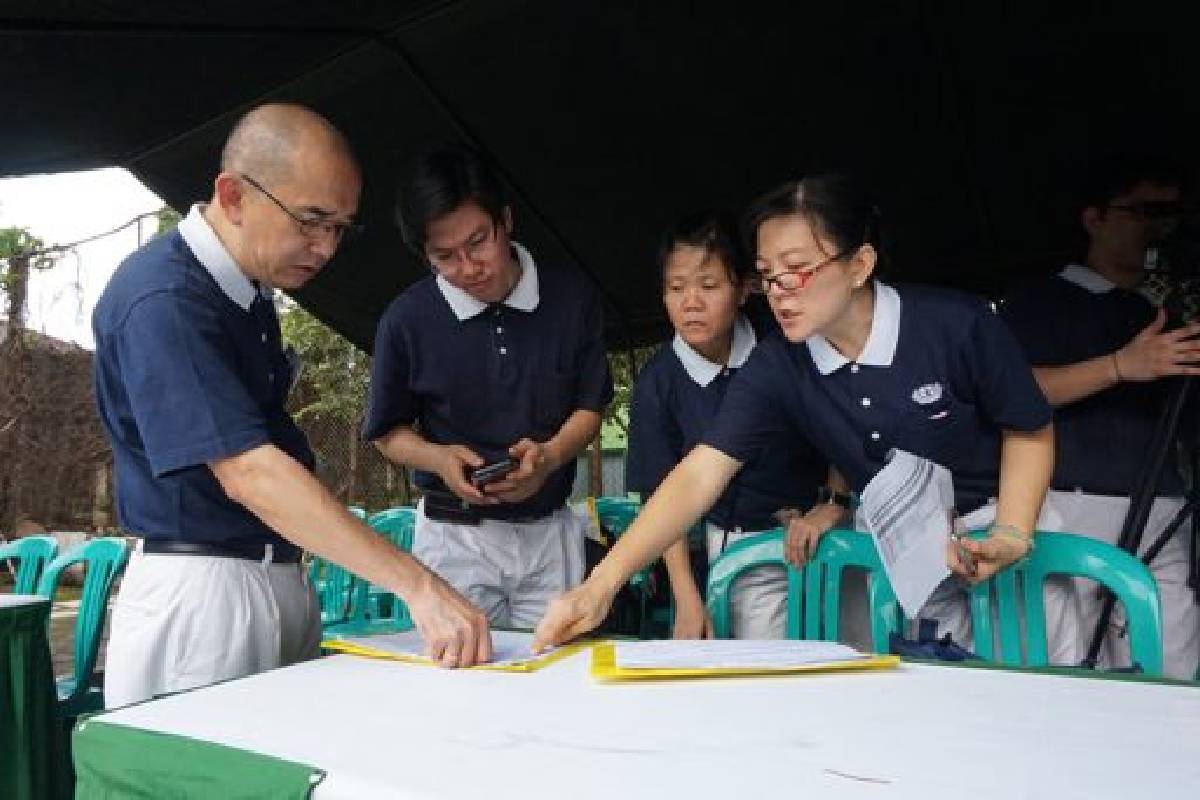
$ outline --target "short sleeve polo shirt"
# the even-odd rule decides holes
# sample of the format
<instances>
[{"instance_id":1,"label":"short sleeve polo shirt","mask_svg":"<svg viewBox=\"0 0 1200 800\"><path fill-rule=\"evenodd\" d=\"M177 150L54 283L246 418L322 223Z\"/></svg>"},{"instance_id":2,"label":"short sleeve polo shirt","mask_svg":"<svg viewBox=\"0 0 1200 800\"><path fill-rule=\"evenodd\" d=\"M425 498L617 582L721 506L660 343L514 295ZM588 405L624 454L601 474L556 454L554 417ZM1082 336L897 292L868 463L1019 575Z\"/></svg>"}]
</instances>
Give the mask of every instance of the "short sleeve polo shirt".
<instances>
[{"instance_id":1,"label":"short sleeve polo shirt","mask_svg":"<svg viewBox=\"0 0 1200 800\"><path fill-rule=\"evenodd\" d=\"M240 272L196 206L177 230L153 240L128 257L117 269L92 313L96 344L95 383L99 413L113 445L119 519L127 530L147 538L207 542L270 542L285 550L293 547L242 506L228 498L206 464L272 442L311 470L314 458L305 437L284 409L292 372L281 346L279 326L271 301Z\"/></svg>"},{"instance_id":2,"label":"short sleeve polo shirt","mask_svg":"<svg viewBox=\"0 0 1200 800\"><path fill-rule=\"evenodd\" d=\"M489 462L505 457L509 447L526 436L540 442L552 438L575 410L603 411L613 394L603 339L603 320L598 295L574 270L539 269L525 249L514 243L523 274L506 302L487 305L431 276L414 284L392 302L378 323L364 437L374 440L402 425L415 426L429 442L465 445ZM545 516L561 506L569 495L576 471L573 460L552 474L538 493L521 503L480 507L481 515L501 519ZM422 488L446 491L439 476L416 470L414 480Z\"/></svg>"},{"instance_id":3,"label":"short sleeve polo shirt","mask_svg":"<svg viewBox=\"0 0 1200 800\"><path fill-rule=\"evenodd\" d=\"M1051 421L1051 411L1011 333L983 301L958 292L925 287L893 287L876 282L872 328L858 361L848 361L820 336L795 344L781 337L762 342L734 380L704 442L745 463L773 445L780 437L795 431L810 441L844 476L855 491L861 491L884 464L887 453L896 447L944 465L953 474L958 510L966 514L997 493L1001 430L1037 431Z\"/></svg>"},{"instance_id":4,"label":"short sleeve polo shirt","mask_svg":"<svg viewBox=\"0 0 1200 800\"><path fill-rule=\"evenodd\" d=\"M1157 310L1142 294L1117 287L1101 275L1081 265L1070 265L1057 274L1028 284L1012 294L1001 306L1001 313L1034 366L1062 366L1108 354L1124 346L1153 320ZM1055 410L1056 456L1053 485L1057 489L1123 496L1133 492L1161 410L1167 400L1173 381L1164 380L1142 383L1124 383ZM1185 484L1175 461L1169 458L1156 490L1162 495L1183 495Z\"/></svg>"},{"instance_id":5,"label":"short sleeve polo shirt","mask_svg":"<svg viewBox=\"0 0 1200 800\"><path fill-rule=\"evenodd\" d=\"M708 361L677 335L671 344L660 349L639 373L632 396L626 470L626 487L648 497L679 462L699 441L716 414L735 373L745 364L758 340L746 317L739 317L735 327L730 357L727 366ZM803 438L788 436L749 461L705 516L707 522L725 529L764 530L778 526L773 513L783 507L810 508L817 488L827 477L827 462Z\"/></svg>"}]
</instances>

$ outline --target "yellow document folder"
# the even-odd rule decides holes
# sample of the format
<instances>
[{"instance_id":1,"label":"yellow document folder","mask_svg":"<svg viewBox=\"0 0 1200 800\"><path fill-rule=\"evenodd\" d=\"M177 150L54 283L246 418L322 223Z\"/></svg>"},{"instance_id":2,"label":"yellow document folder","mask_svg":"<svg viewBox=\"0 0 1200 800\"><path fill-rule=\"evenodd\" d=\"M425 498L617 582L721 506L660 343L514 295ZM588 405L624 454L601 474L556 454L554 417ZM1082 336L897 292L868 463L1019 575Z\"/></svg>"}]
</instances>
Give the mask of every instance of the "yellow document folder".
<instances>
[{"instance_id":1,"label":"yellow document folder","mask_svg":"<svg viewBox=\"0 0 1200 800\"><path fill-rule=\"evenodd\" d=\"M600 642L593 645L591 670L592 676L601 681L651 680L670 680L721 677L768 676L886 669L897 667L900 661L899 656L887 655L870 655L853 659L764 666L677 666L657 668L639 668L618 666L617 644L612 642Z\"/></svg>"},{"instance_id":2,"label":"yellow document folder","mask_svg":"<svg viewBox=\"0 0 1200 800\"><path fill-rule=\"evenodd\" d=\"M424 644L414 630L403 634L395 634L327 639L320 644L322 648L354 655L428 666L438 666L436 662L424 655ZM492 663L478 665L469 669L526 673L536 671L577 652L586 645L577 644L560 647L541 655L532 655L529 646L532 642L532 633L492 630L494 660Z\"/></svg>"}]
</instances>

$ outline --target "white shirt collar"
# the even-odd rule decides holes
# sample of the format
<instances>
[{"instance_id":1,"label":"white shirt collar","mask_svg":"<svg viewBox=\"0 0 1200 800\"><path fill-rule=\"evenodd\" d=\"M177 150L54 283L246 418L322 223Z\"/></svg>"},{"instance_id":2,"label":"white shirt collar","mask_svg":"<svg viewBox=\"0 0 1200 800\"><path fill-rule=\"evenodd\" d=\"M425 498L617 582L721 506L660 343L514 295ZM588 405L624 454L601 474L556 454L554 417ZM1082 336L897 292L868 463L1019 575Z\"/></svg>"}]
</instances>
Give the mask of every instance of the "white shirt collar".
<instances>
[{"instance_id":1,"label":"white shirt collar","mask_svg":"<svg viewBox=\"0 0 1200 800\"><path fill-rule=\"evenodd\" d=\"M1090 268L1079 264L1070 264L1059 273L1059 277L1082 288L1095 294L1102 294L1115 289L1116 285L1107 278Z\"/></svg>"},{"instance_id":2,"label":"white shirt collar","mask_svg":"<svg viewBox=\"0 0 1200 800\"><path fill-rule=\"evenodd\" d=\"M895 289L876 280L874 284L875 296L871 328L865 345L856 363L864 365L886 367L891 366L897 347L901 313L901 300ZM842 355L825 337L814 334L806 339L805 343L820 373L826 376L849 363L849 359Z\"/></svg>"},{"instance_id":3,"label":"white shirt collar","mask_svg":"<svg viewBox=\"0 0 1200 800\"><path fill-rule=\"evenodd\" d=\"M673 339L672 347L690 378L698 385L706 388L726 367L739 368L743 366L757 342L755 333L747 318L739 313L734 323L730 354L727 365L718 364L709 360L693 348L677 333Z\"/></svg>"},{"instance_id":4,"label":"white shirt collar","mask_svg":"<svg viewBox=\"0 0 1200 800\"><path fill-rule=\"evenodd\" d=\"M517 242L510 242L517 256L522 275L515 286L502 303L520 311L531 312L537 308L540 298L536 265L529 251ZM485 310L488 305L455 286L439 274L436 278L437 286L458 319L464 321L473 317Z\"/></svg>"},{"instance_id":5,"label":"white shirt collar","mask_svg":"<svg viewBox=\"0 0 1200 800\"><path fill-rule=\"evenodd\" d=\"M264 285L257 289L234 260L203 215L204 204L194 204L185 218L178 224L177 229L196 259L203 265L226 295L244 310L248 311L257 291L270 302L274 291Z\"/></svg>"}]
</instances>

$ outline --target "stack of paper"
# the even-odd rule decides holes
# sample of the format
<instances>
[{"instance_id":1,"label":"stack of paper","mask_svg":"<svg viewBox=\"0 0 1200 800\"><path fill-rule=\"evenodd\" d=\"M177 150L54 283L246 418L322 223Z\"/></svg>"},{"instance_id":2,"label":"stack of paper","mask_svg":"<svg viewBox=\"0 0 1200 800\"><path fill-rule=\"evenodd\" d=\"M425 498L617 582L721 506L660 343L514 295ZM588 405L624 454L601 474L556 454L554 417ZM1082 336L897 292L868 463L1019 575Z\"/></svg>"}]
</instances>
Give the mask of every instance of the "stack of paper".
<instances>
[{"instance_id":1,"label":"stack of paper","mask_svg":"<svg viewBox=\"0 0 1200 800\"><path fill-rule=\"evenodd\" d=\"M594 646L592 672L598 679L607 680L785 674L824 671L887 668L899 664L898 657L862 654L847 646L831 642L784 640L664 640L658 641L602 643Z\"/></svg>"},{"instance_id":2,"label":"stack of paper","mask_svg":"<svg viewBox=\"0 0 1200 800\"><path fill-rule=\"evenodd\" d=\"M324 648L358 655L432 665L437 663L426 656L426 644L418 631L412 630L406 632L358 637L350 636L331 639L321 643ZM493 657L491 661L475 668L517 672L532 672L578 650L577 646L555 648L541 654L534 654L532 650L533 634L528 632L493 630L491 634L493 649Z\"/></svg>"}]
</instances>

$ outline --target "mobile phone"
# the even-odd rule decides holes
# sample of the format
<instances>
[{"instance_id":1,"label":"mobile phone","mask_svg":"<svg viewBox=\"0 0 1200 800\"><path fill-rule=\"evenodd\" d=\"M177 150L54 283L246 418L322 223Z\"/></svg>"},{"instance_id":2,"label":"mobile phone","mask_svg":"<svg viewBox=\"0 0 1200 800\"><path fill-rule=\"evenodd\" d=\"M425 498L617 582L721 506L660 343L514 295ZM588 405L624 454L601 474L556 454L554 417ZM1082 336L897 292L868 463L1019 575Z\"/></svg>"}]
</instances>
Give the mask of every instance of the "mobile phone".
<instances>
[{"instance_id":1,"label":"mobile phone","mask_svg":"<svg viewBox=\"0 0 1200 800\"><path fill-rule=\"evenodd\" d=\"M509 457L503 460L492 463L470 470L469 479L472 485L478 489L502 478L517 468L520 462L516 458Z\"/></svg>"}]
</instances>

